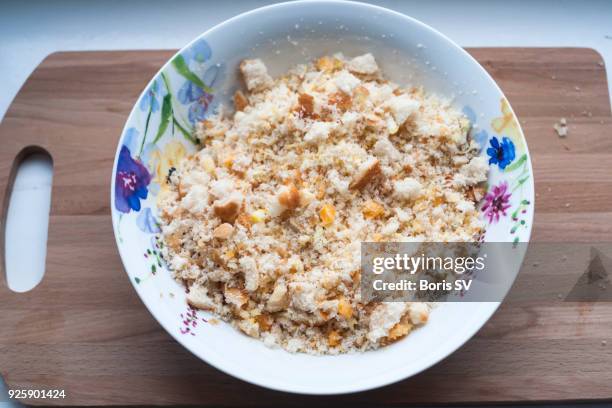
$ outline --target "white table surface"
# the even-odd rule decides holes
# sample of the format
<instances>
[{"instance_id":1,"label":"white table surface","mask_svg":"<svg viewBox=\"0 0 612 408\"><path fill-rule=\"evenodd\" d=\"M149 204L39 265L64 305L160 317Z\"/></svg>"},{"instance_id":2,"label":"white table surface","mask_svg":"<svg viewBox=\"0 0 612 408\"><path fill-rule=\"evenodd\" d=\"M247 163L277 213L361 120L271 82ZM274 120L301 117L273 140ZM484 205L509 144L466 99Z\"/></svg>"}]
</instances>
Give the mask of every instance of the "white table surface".
<instances>
[{"instance_id":1,"label":"white table surface","mask_svg":"<svg viewBox=\"0 0 612 408\"><path fill-rule=\"evenodd\" d=\"M229 17L274 1L220 1L114 0L94 2L73 0L48 1L0 0L0 120L26 78L50 52L71 50L168 49L179 48L204 31ZM462 46L572 46L593 48L599 52L607 67L612 66L612 1L496 1L479 0L449 1L408 1L372 1L378 4L410 15L441 31ZM6 259L8 284L15 291L29 290L43 278L49 198L51 187L51 164L39 156L28 162L18 174L9 207L6 235ZM0 382L0 407L14 406L5 399ZM612 80L608 69L608 87L611 95Z\"/></svg>"}]
</instances>

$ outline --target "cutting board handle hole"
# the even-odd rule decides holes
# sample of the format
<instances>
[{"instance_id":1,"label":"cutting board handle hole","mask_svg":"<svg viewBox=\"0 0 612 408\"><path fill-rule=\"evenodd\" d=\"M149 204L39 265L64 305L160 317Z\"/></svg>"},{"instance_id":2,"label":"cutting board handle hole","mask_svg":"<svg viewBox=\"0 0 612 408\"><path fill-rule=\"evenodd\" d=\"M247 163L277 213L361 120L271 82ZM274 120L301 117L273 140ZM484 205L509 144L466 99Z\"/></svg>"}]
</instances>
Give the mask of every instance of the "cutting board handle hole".
<instances>
[{"instance_id":1,"label":"cutting board handle hole","mask_svg":"<svg viewBox=\"0 0 612 408\"><path fill-rule=\"evenodd\" d=\"M45 267L53 172L53 161L49 153L43 148L36 146L27 146L16 157L11 170L4 206L4 239L2 247L6 277L9 288L15 292L26 292L33 289L42 281L45 271Z\"/></svg>"}]
</instances>

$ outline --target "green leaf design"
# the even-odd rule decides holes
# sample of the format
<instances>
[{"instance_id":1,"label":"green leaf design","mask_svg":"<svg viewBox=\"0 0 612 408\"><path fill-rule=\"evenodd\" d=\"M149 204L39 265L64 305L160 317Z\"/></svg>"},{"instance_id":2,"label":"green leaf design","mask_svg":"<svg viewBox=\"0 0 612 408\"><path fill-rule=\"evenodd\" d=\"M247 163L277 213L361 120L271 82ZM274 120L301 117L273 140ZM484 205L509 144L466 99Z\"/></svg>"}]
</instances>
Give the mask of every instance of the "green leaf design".
<instances>
[{"instance_id":1,"label":"green leaf design","mask_svg":"<svg viewBox=\"0 0 612 408\"><path fill-rule=\"evenodd\" d=\"M160 125L159 126L158 131L152 143L156 143L163 135L167 128L169 123L172 116L171 96L170 92L164 96L162 105Z\"/></svg>"},{"instance_id":2,"label":"green leaf design","mask_svg":"<svg viewBox=\"0 0 612 408\"><path fill-rule=\"evenodd\" d=\"M139 151L138 156L141 156L144 148L147 137L148 127L149 129L149 124L152 113L152 105L150 105L148 113L146 120L144 133L143 137Z\"/></svg>"},{"instance_id":3,"label":"green leaf design","mask_svg":"<svg viewBox=\"0 0 612 408\"><path fill-rule=\"evenodd\" d=\"M141 282L141 279L137 277L134 277L135 282L138 284Z\"/></svg>"},{"instance_id":4,"label":"green leaf design","mask_svg":"<svg viewBox=\"0 0 612 408\"><path fill-rule=\"evenodd\" d=\"M169 80L165 71L162 71L161 74L162 79L167 90L168 94L172 94L172 92Z\"/></svg>"},{"instance_id":5,"label":"green leaf design","mask_svg":"<svg viewBox=\"0 0 612 408\"><path fill-rule=\"evenodd\" d=\"M505 172L511 172L517 169L526 162L527 158L527 154L523 154L518 160L511 165L506 167L504 171Z\"/></svg>"},{"instance_id":6,"label":"green leaf design","mask_svg":"<svg viewBox=\"0 0 612 408\"><path fill-rule=\"evenodd\" d=\"M528 180L530 176L528 175L524 177L520 179L519 179L517 184L512 190L512 192L516 191L519 188Z\"/></svg>"},{"instance_id":7,"label":"green leaf design","mask_svg":"<svg viewBox=\"0 0 612 408\"><path fill-rule=\"evenodd\" d=\"M190 70L186 63L184 59L181 55L177 55L172 61L172 64L176 69L179 74L196 85L201 88L208 93L211 94L213 93L213 89L204 84L204 82L194 73Z\"/></svg>"},{"instance_id":8,"label":"green leaf design","mask_svg":"<svg viewBox=\"0 0 612 408\"><path fill-rule=\"evenodd\" d=\"M173 118L173 123L179 130L187 140L194 144L199 144L198 140L193 137L191 133L186 130L177 120L174 116Z\"/></svg>"}]
</instances>

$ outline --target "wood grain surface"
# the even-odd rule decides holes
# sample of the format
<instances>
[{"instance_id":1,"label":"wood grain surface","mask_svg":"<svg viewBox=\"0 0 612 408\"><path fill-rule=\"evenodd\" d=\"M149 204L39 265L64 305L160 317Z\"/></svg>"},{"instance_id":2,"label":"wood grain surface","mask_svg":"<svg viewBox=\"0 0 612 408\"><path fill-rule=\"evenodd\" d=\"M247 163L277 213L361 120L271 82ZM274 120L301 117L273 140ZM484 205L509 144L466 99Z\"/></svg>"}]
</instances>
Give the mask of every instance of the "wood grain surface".
<instances>
[{"instance_id":1,"label":"wood grain surface","mask_svg":"<svg viewBox=\"0 0 612 408\"><path fill-rule=\"evenodd\" d=\"M426 372L391 386L364 393L330 397L306 397L271 391L233 379L194 357L168 335L150 315L133 290L124 271L115 246L110 216L109 185L116 143L129 111L146 84L173 51L137 51L129 52L75 52L54 54L45 59L23 86L0 125L0 197L5 209L17 159L38 147L47 150L53 158L54 170L46 272L43 281L29 293L12 293L0 280L0 372L10 388L66 389L66 400L30 400L26 403L86 405L127 404L152 405L176 404L272 406L350 403L354 405L395 405L411 403L491 402L612 399L612 303L572 303L555 300L525 301L512 294L537 282L537 270L528 267L520 275L512 293L487 325L461 349ZM469 49L499 83L522 123L533 159L537 196L532 241L612 241L612 122L605 69L600 56L590 49L515 48ZM562 116L569 120L569 137L559 139L551 126Z\"/></svg>"}]
</instances>

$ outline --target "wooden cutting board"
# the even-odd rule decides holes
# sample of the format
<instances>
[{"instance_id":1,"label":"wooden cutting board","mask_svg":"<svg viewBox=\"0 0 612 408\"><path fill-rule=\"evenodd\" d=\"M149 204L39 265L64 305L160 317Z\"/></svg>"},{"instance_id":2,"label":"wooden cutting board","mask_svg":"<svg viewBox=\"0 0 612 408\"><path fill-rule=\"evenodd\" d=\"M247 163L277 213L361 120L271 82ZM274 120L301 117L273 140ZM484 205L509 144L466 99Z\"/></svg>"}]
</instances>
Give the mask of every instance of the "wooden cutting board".
<instances>
[{"instance_id":1,"label":"wooden cutting board","mask_svg":"<svg viewBox=\"0 0 612 408\"><path fill-rule=\"evenodd\" d=\"M54 172L46 273L41 284L26 294L13 293L0 281L0 372L11 389L65 389L65 400L30 400L26 403L86 405L127 404L152 405L181 404L270 406L274 405L348 402L354 405L388 405L429 402L433 403L612 399L612 303L575 303L548 301L518 302L511 295L487 325L461 349L426 372L391 386L365 393L332 397L306 397L270 391L233 379L194 357L161 328L137 297L123 269L115 245L109 211L109 184L115 146L129 111L147 82L174 51L136 51L128 52L74 52L53 54L44 60L23 86L0 125L0 198L6 207L16 159L36 146L47 150L53 158ZM515 109L524 128L532 155L537 191L535 224L532 240L612 241L612 123L606 75L601 56L589 49L563 48L483 48L469 50L499 83ZM568 118L570 135L561 140L551 128L560 117ZM529 287L536 278L534 270L522 272L513 290Z\"/></svg>"}]
</instances>

